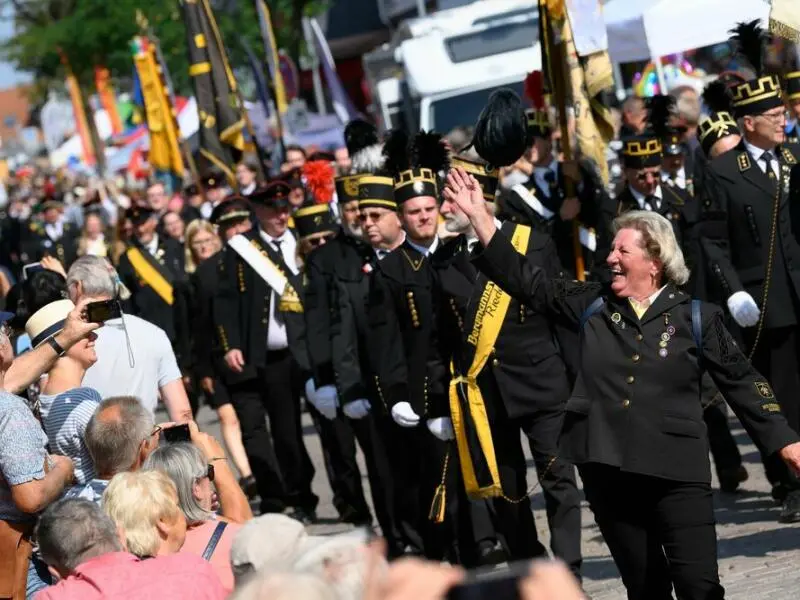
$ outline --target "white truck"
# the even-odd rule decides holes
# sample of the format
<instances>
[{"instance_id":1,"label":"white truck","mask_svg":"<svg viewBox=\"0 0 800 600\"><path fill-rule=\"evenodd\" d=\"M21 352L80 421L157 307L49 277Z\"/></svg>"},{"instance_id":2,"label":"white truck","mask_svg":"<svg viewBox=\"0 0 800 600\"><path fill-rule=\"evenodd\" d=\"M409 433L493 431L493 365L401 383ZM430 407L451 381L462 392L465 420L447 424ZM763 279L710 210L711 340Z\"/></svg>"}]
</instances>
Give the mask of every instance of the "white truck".
<instances>
[{"instance_id":1,"label":"white truck","mask_svg":"<svg viewBox=\"0 0 800 600\"><path fill-rule=\"evenodd\" d=\"M477 0L470 4L405 21L398 28L391 41L364 56L364 68L368 85L372 94L372 114L381 129L434 130L444 134L456 127L473 125L491 93L498 88L509 87L521 94L524 80L528 73L541 67L540 46L538 42L538 8L534 0Z\"/></svg>"}]
</instances>

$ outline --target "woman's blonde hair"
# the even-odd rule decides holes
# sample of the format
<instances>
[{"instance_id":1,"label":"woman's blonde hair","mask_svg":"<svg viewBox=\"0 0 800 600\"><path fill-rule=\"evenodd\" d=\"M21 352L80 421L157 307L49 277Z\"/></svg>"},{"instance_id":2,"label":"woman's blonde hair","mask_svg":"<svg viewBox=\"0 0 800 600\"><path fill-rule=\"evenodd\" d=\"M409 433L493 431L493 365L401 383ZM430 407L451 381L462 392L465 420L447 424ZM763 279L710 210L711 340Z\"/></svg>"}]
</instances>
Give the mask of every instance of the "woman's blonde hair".
<instances>
[{"instance_id":1,"label":"woman's blonde hair","mask_svg":"<svg viewBox=\"0 0 800 600\"><path fill-rule=\"evenodd\" d=\"M653 260L659 261L662 265L664 279L680 287L688 282L690 274L681 249L675 236L672 224L664 217L656 212L638 210L625 213L617 217L614 221L614 234L623 229L632 229L640 232L642 236L643 248L648 257Z\"/></svg>"},{"instance_id":2,"label":"woman's blonde hair","mask_svg":"<svg viewBox=\"0 0 800 600\"><path fill-rule=\"evenodd\" d=\"M179 518L184 518L178 503L178 497L176 487L169 477L160 471L121 472L112 478L103 495L102 502L103 509L124 532L128 552L140 557L155 556L161 544L161 538L157 527L158 521L174 522Z\"/></svg>"},{"instance_id":3,"label":"woman's blonde hair","mask_svg":"<svg viewBox=\"0 0 800 600\"><path fill-rule=\"evenodd\" d=\"M192 244L196 235L201 232L208 232L214 237L218 244L218 251L221 247L221 242L214 225L207 221L202 219L194 219L187 227L185 233L185 269L186 273L192 273L196 270L197 266L192 248Z\"/></svg>"}]
</instances>

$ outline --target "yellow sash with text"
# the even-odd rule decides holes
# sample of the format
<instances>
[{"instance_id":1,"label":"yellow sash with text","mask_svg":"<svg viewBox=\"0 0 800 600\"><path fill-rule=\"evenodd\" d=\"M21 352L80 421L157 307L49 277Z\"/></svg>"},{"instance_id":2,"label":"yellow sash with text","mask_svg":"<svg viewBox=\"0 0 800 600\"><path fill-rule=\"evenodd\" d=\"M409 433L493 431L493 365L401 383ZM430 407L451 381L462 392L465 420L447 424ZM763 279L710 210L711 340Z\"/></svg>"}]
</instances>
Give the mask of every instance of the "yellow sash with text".
<instances>
[{"instance_id":1,"label":"yellow sash with text","mask_svg":"<svg viewBox=\"0 0 800 600\"><path fill-rule=\"evenodd\" d=\"M451 414L465 487L469 498L485 498L502 496L503 492L485 404L477 379L491 355L512 298L493 282L489 281L482 292L472 330L467 339L475 348L475 355L466 375L457 375L452 364L453 376L450 383L449 394ZM517 225L510 241L518 253L525 255L529 244L531 230L528 226ZM482 468L476 469L476 461L482 462ZM460 389L463 397L459 397ZM478 475L479 470L484 476Z\"/></svg>"},{"instance_id":2,"label":"yellow sash with text","mask_svg":"<svg viewBox=\"0 0 800 600\"><path fill-rule=\"evenodd\" d=\"M165 278L143 255L139 248L131 246L126 252L126 254L138 276L161 297L164 302L171 306L174 301L173 287Z\"/></svg>"}]
</instances>

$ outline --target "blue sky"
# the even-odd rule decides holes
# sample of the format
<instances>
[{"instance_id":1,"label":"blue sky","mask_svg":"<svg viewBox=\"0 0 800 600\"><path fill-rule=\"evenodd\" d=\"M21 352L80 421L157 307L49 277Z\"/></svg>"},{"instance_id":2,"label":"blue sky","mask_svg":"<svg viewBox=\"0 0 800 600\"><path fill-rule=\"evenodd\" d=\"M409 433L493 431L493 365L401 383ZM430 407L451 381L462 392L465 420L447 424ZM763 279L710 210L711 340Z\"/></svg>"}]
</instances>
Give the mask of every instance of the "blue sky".
<instances>
[{"instance_id":1,"label":"blue sky","mask_svg":"<svg viewBox=\"0 0 800 600\"><path fill-rule=\"evenodd\" d=\"M16 72L12 66L6 63L0 62L0 89L5 89L17 86L18 84L30 81L30 75ZM4 40L13 34L13 30L12 21L5 15L0 15L0 40Z\"/></svg>"}]
</instances>

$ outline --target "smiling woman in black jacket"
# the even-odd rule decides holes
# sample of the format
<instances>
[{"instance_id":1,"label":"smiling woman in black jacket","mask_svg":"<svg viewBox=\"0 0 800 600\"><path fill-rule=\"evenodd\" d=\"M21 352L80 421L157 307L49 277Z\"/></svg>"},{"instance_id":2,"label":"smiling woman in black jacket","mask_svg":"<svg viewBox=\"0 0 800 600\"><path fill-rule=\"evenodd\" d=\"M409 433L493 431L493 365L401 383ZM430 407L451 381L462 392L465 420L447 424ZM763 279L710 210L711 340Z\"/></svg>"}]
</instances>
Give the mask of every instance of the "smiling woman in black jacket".
<instances>
[{"instance_id":1,"label":"smiling woman in black jacket","mask_svg":"<svg viewBox=\"0 0 800 600\"><path fill-rule=\"evenodd\" d=\"M659 600L671 598L673 584L679 599L716 600L725 597L719 582L707 436L701 401L701 375L708 372L755 442L767 453L778 453L796 471L800 466L800 439L787 423L768 383L751 365L724 326L719 308L693 301L678 288L688 280L689 273L668 220L652 212L634 211L616 219L616 234L607 262L612 274L610 286L547 279L544 272L519 255L486 215L479 186L466 172L452 170L445 193L469 217L484 248L475 264L509 294L534 309L572 323L580 332L580 363L573 393L568 403L560 452L578 465L591 508L619 569L631 600Z\"/></svg>"}]
</instances>

